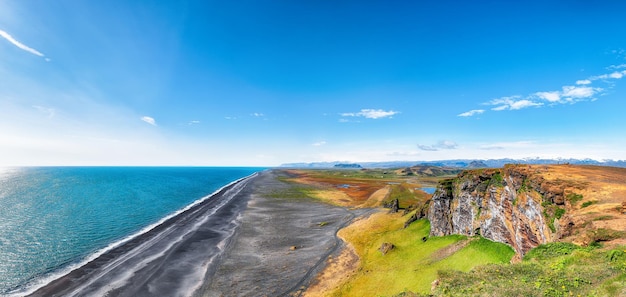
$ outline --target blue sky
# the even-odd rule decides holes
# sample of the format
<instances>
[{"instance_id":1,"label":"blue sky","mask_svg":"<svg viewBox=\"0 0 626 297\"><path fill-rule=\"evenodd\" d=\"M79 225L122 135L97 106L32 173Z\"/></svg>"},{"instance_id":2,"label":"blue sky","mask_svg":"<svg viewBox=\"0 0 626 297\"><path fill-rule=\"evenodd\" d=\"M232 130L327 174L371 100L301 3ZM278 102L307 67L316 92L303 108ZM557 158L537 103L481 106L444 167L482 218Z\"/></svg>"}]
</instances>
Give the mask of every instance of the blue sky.
<instances>
[{"instance_id":1,"label":"blue sky","mask_svg":"<svg viewBox=\"0 0 626 297\"><path fill-rule=\"evenodd\" d=\"M434 160L464 158L563 158L626 159L626 77L626 5L618 1L526 1L520 4L492 1L399 1L392 5L385 1L156 1L1 0L0 5L0 165L250 165L271 166L289 162L338 161Z\"/></svg>"}]
</instances>

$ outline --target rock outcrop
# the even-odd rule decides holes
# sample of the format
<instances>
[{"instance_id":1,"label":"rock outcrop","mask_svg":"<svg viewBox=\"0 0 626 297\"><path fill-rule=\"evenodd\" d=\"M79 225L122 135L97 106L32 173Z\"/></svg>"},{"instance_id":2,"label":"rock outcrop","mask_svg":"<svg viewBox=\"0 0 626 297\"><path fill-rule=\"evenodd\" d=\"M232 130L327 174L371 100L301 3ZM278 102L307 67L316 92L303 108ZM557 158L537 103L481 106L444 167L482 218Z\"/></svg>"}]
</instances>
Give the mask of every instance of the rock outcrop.
<instances>
[{"instance_id":1,"label":"rock outcrop","mask_svg":"<svg viewBox=\"0 0 626 297\"><path fill-rule=\"evenodd\" d=\"M389 252L395 248L395 245L391 244L393 243L384 242L379 249L383 256L387 254Z\"/></svg>"},{"instance_id":2,"label":"rock outcrop","mask_svg":"<svg viewBox=\"0 0 626 297\"><path fill-rule=\"evenodd\" d=\"M431 225L430 236L438 236L460 234L469 236L477 235L512 246L519 258L537 245L553 241L566 234L569 224L564 205L565 199L563 188L544 180L540 175L534 175L527 166L508 165L501 169L468 170L461 173L455 178L446 180L440 183L432 198L428 214Z\"/></svg>"}]
</instances>

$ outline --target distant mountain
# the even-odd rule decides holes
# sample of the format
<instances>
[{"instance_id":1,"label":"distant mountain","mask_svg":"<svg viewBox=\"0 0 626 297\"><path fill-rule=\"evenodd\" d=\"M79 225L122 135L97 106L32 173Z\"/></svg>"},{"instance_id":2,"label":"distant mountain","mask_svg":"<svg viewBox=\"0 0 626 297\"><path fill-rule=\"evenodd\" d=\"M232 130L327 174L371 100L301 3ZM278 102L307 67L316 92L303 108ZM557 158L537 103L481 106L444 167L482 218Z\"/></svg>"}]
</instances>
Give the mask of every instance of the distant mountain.
<instances>
[{"instance_id":1,"label":"distant mountain","mask_svg":"<svg viewBox=\"0 0 626 297\"><path fill-rule=\"evenodd\" d=\"M349 164L343 163L339 163L341 164L336 164L332 167L334 168L349 169L358 169L362 168L362 166L358 164L352 163L347 163Z\"/></svg>"},{"instance_id":2,"label":"distant mountain","mask_svg":"<svg viewBox=\"0 0 626 297\"><path fill-rule=\"evenodd\" d=\"M489 167L484 162L480 161L472 161L466 166L469 168L485 168Z\"/></svg>"},{"instance_id":3,"label":"distant mountain","mask_svg":"<svg viewBox=\"0 0 626 297\"><path fill-rule=\"evenodd\" d=\"M451 175L455 175L462 171L462 168L454 167L433 166L429 165L417 165L414 166L396 170L396 175L403 175L410 176L408 175L425 176L438 176Z\"/></svg>"},{"instance_id":4,"label":"distant mountain","mask_svg":"<svg viewBox=\"0 0 626 297\"><path fill-rule=\"evenodd\" d=\"M398 161L376 162L361 162L358 164L364 168L404 168L416 166L430 166L460 168L498 168L508 164L563 164L586 165L597 165L617 167L622 167L626 168L626 160L604 160L600 161L591 159L544 159L538 158L510 159L490 159L486 160L470 159L443 160L435 161ZM339 164L354 164L350 162L335 161L337 162L289 163L283 164L279 167L298 168L332 168Z\"/></svg>"}]
</instances>

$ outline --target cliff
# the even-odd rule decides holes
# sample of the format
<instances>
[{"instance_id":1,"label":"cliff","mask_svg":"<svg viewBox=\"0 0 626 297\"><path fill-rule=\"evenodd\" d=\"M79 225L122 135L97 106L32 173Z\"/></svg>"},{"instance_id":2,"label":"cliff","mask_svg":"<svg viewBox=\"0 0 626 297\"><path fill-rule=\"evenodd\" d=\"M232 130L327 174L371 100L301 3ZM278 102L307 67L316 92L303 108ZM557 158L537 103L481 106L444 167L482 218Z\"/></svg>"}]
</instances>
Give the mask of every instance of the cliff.
<instances>
[{"instance_id":1,"label":"cliff","mask_svg":"<svg viewBox=\"0 0 626 297\"><path fill-rule=\"evenodd\" d=\"M472 235L480 235L486 238L512 246L519 257L523 256L527 251L540 244L554 241L570 234L573 224L567 213L565 194L575 188L576 185L564 185L562 181L545 180L534 168L526 165L507 165L501 169L468 170L461 173L455 178L442 181L433 195L428 215L431 225L430 236L440 236L453 234Z\"/></svg>"}]
</instances>

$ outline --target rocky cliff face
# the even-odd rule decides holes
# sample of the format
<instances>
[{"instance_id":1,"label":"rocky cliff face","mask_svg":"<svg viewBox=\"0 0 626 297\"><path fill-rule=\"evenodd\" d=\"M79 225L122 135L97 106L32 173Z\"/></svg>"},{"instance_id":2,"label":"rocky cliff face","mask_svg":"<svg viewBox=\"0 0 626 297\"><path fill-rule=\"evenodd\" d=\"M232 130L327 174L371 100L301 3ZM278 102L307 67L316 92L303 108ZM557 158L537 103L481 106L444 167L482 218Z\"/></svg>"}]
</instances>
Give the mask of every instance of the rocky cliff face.
<instances>
[{"instance_id":1,"label":"rocky cliff face","mask_svg":"<svg viewBox=\"0 0 626 297\"><path fill-rule=\"evenodd\" d=\"M439 236L452 234L473 235L480 235L486 238L512 246L520 257L537 245L553 241L567 233L568 219L565 213L563 189L532 173L530 167L522 166L508 165L501 169L470 170L462 172L455 178L441 182L432 198L428 215L431 225L431 236Z\"/></svg>"}]
</instances>

